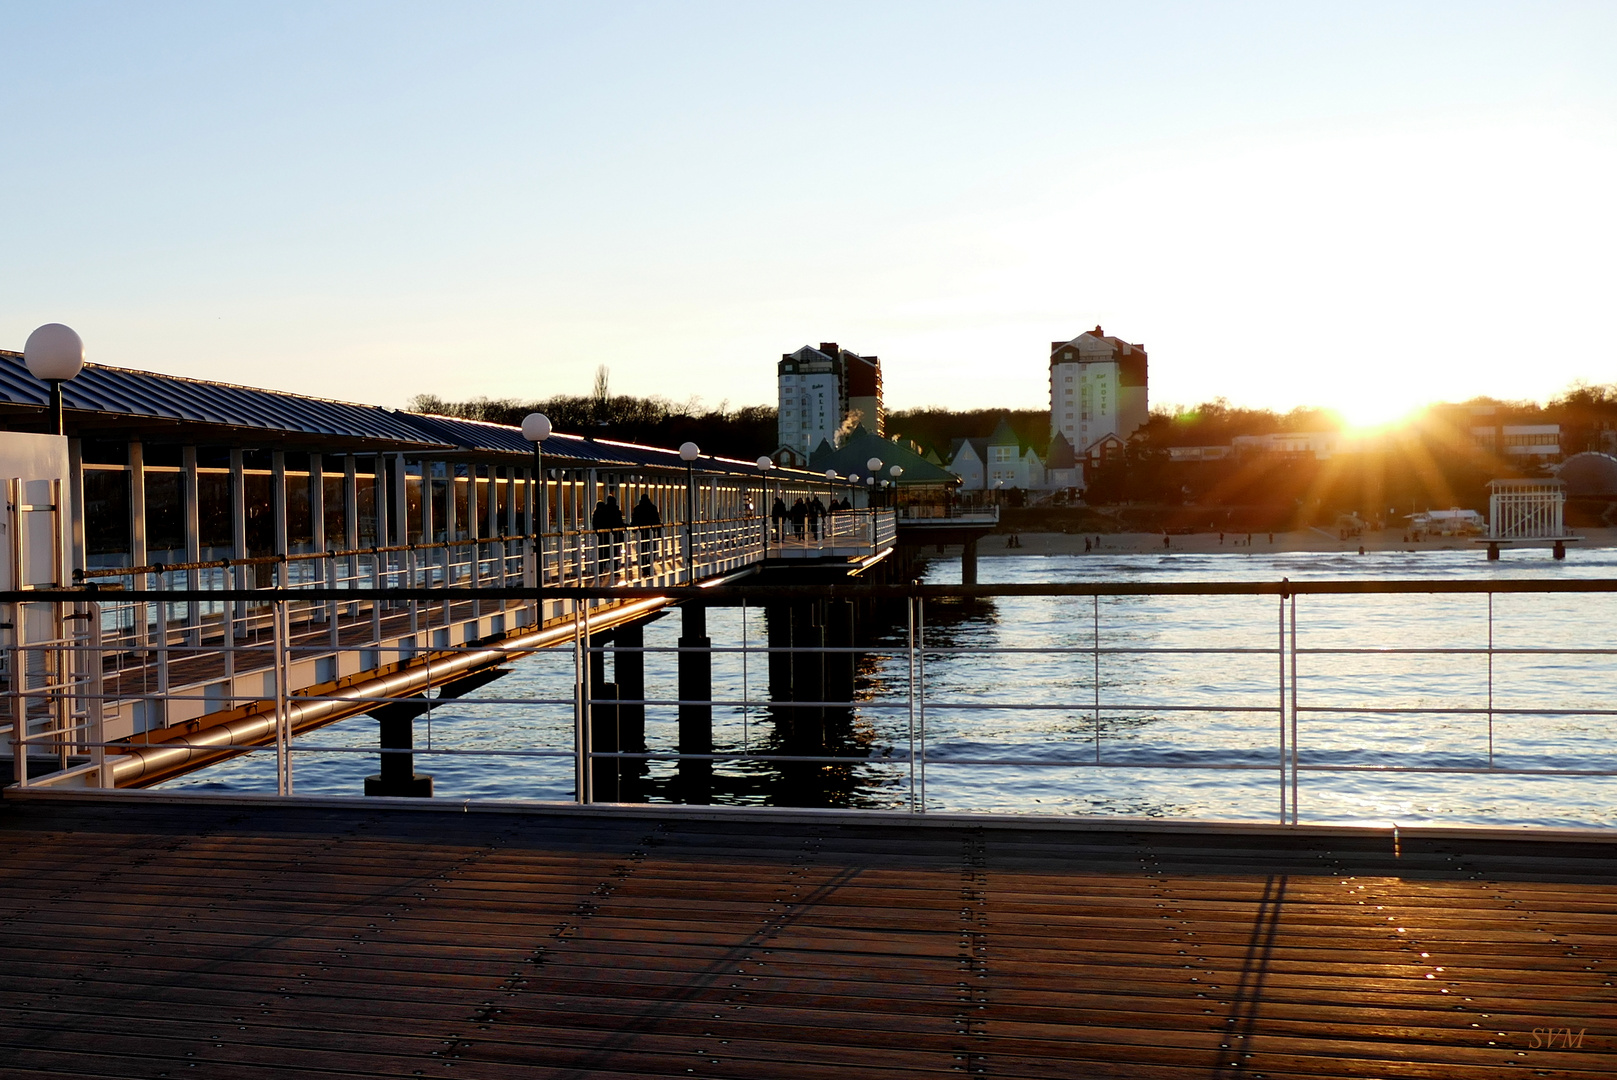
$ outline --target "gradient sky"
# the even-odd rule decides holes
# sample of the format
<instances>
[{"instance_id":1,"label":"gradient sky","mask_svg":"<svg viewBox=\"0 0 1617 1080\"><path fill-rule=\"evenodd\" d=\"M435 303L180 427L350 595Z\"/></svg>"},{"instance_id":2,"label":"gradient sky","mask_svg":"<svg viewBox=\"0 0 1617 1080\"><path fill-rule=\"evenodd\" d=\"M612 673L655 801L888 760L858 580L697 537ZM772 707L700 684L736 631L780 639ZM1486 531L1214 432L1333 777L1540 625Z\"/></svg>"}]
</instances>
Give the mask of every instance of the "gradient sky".
<instances>
[{"instance_id":1,"label":"gradient sky","mask_svg":"<svg viewBox=\"0 0 1617 1080\"><path fill-rule=\"evenodd\" d=\"M1221 396L1251 406L1329 405L1369 422L1429 400L1484 395L1545 399L1576 378L1617 381L1610 313L1617 275L1617 6L1609 3L805 4L1 3L0 346L14 348L42 321L75 325L95 361L396 406L414 394L524 396L587 392L595 365L609 364L616 391L771 404L779 354L823 339L882 356L890 406L1045 406L1048 345L1096 325L1149 348L1153 405Z\"/></svg>"}]
</instances>

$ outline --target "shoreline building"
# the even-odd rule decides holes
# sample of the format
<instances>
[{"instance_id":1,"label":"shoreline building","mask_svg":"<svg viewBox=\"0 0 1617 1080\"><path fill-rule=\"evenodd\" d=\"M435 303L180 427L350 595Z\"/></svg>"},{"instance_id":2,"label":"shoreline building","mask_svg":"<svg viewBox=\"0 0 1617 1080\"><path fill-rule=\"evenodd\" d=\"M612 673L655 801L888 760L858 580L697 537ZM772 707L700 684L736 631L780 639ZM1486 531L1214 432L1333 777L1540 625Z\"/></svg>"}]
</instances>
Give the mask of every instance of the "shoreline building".
<instances>
[{"instance_id":1,"label":"shoreline building","mask_svg":"<svg viewBox=\"0 0 1617 1080\"><path fill-rule=\"evenodd\" d=\"M1098 460L1108 446L1119 446L1149 420L1147 354L1143 346L1105 335L1100 325L1070 341L1051 343L1050 370L1051 436L1064 435L1080 460Z\"/></svg>"},{"instance_id":2,"label":"shoreline building","mask_svg":"<svg viewBox=\"0 0 1617 1080\"><path fill-rule=\"evenodd\" d=\"M835 449L860 426L880 437L886 436L879 357L861 356L828 341L817 348L806 345L794 353L784 354L778 366L777 462L787 452L802 464L818 451L822 442Z\"/></svg>"}]
</instances>

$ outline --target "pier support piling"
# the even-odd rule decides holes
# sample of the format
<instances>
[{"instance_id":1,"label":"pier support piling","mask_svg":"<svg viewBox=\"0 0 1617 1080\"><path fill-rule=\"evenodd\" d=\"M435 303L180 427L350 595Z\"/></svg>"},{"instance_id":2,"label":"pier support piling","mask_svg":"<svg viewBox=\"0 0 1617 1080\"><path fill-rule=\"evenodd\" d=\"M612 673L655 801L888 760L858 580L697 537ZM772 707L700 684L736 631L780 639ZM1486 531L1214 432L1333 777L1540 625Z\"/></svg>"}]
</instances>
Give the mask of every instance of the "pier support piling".
<instances>
[{"instance_id":1,"label":"pier support piling","mask_svg":"<svg viewBox=\"0 0 1617 1080\"><path fill-rule=\"evenodd\" d=\"M682 703L678 708L678 749L680 754L711 754L713 750L711 668L711 641L706 632L706 607L700 604L688 603L681 608L682 618L681 635L678 640L678 696ZM695 760L681 759L678 764L678 784L684 803L705 804L711 802L712 780L712 761L707 759Z\"/></svg>"},{"instance_id":2,"label":"pier support piling","mask_svg":"<svg viewBox=\"0 0 1617 1080\"><path fill-rule=\"evenodd\" d=\"M364 792L365 796L431 797L433 793L433 777L429 774L415 773L413 762L413 722L417 713L426 707L402 701L398 706L385 706L372 714L379 720L380 773L364 778Z\"/></svg>"},{"instance_id":3,"label":"pier support piling","mask_svg":"<svg viewBox=\"0 0 1617 1080\"><path fill-rule=\"evenodd\" d=\"M977 540L973 538L964 542L962 549L962 585L974 585L978 583L978 563Z\"/></svg>"},{"instance_id":4,"label":"pier support piling","mask_svg":"<svg viewBox=\"0 0 1617 1080\"><path fill-rule=\"evenodd\" d=\"M590 750L597 753L615 753L623 750L620 724L619 687L616 683L607 681L605 645L613 638L610 634L591 635L589 646ZM624 802L622 759L604 758L591 758L591 781L592 801Z\"/></svg>"},{"instance_id":5,"label":"pier support piling","mask_svg":"<svg viewBox=\"0 0 1617 1080\"><path fill-rule=\"evenodd\" d=\"M794 703L807 702L822 702L826 700L826 637L821 604L817 602L804 602L793 606L791 623L792 665L792 688L791 699ZM791 713L789 745L794 753L807 754L823 753L824 744L824 706L794 704Z\"/></svg>"}]
</instances>

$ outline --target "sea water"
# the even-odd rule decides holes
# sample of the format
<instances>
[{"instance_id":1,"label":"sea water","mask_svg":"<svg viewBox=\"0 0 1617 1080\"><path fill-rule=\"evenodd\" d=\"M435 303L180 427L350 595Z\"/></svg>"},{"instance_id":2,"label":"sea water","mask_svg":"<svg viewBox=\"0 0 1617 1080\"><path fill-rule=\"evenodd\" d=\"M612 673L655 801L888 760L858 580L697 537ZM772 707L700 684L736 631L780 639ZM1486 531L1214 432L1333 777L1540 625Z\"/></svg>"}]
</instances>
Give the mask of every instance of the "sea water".
<instances>
[{"instance_id":1,"label":"sea water","mask_svg":"<svg viewBox=\"0 0 1617 1080\"><path fill-rule=\"evenodd\" d=\"M1516 653L1509 650L1616 648L1617 594L1299 596L1296 601L1296 680L1277 596L1001 597L969 603L928 602L920 613L921 658L912 664L903 607L898 605L859 661L854 709L829 735L832 752L854 758L845 765L788 766L768 761L720 762L712 779L714 802L1276 821L1290 787L1278 768L1296 694L1297 809L1300 821L1617 826L1617 777L1575 774L1617 770L1617 694L1617 655ZM438 798L572 800L574 783L571 652L559 648L516 662L509 674L463 699L440 702L416 721L417 770L433 774ZM1492 564L1480 552L1244 553L1236 548L1215 554L1090 554L983 558L981 583L1298 581L1386 579L1617 578L1617 550L1573 550L1559 563L1545 550L1510 551ZM713 656L715 751L759 756L781 755L764 653L731 651ZM356 796L376 766L376 721L359 716L299 738L293 762L296 793ZM254 753L167 783L172 790L274 791L271 751ZM646 628L646 665L647 699L675 700L676 612ZM712 608L707 630L716 647L764 646L765 615L757 608ZM674 705L647 707L647 748L671 754L678 744ZM642 788L652 801L681 798L674 762L651 761ZM959 560L939 559L927 568L928 583L959 581Z\"/></svg>"}]
</instances>

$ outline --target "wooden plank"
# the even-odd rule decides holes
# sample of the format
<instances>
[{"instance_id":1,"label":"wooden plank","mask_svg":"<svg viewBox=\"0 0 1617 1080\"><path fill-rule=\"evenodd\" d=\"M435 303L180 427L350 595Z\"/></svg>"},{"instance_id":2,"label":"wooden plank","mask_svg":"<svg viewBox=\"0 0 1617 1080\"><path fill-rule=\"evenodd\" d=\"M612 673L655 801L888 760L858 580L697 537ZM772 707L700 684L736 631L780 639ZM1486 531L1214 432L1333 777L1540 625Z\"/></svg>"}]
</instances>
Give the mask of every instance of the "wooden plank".
<instances>
[{"instance_id":1,"label":"wooden plank","mask_svg":"<svg viewBox=\"0 0 1617 1080\"><path fill-rule=\"evenodd\" d=\"M1398 861L1366 838L1272 846L1249 835L1100 833L772 822L765 816L717 821L260 808L193 812L181 806L30 804L0 816L0 952L14 977L0 987L0 1037L28 1048L16 1069L113 1075L98 1046L119 1041L146 1070L197 1062L196 1054L236 1075L256 1076L285 1061L319 1076L445 1068L425 1047L437 1038L459 1048L455 1075L752 1076L921 1076L987 1070L1000 1075L1480 1077L1521 1065L1574 1077L1617 1070L1617 1002L1607 969L1617 958L1617 875L1604 845L1464 844ZM1526 1046L1532 1027L1581 1025L1587 1042L1574 1050ZM204 1046L206 1031L248 1014L247 1035Z\"/></svg>"}]
</instances>

